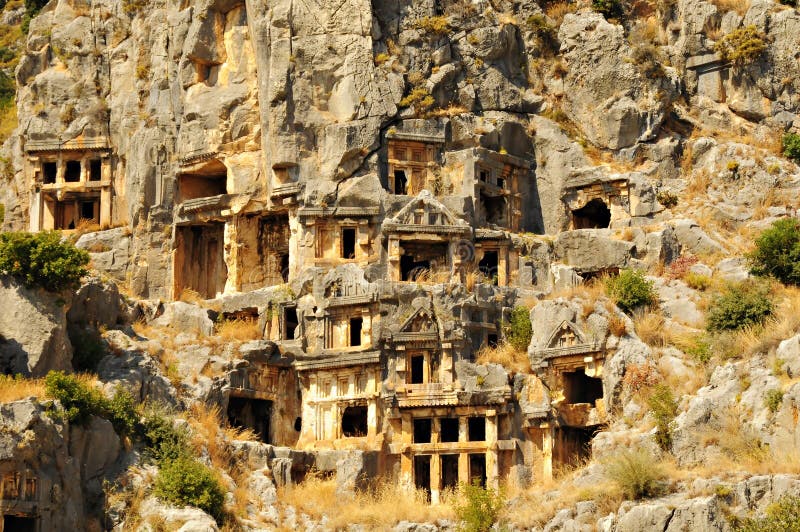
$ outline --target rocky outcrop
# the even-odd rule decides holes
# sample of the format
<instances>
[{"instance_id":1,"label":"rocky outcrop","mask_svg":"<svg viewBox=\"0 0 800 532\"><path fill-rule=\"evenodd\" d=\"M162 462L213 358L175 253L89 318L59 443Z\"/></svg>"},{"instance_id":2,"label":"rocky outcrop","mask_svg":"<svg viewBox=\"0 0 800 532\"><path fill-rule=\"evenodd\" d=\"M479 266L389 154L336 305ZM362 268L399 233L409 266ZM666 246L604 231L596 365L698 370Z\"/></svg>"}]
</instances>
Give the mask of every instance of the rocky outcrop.
<instances>
[{"instance_id":1,"label":"rocky outcrop","mask_svg":"<svg viewBox=\"0 0 800 532\"><path fill-rule=\"evenodd\" d=\"M48 293L39 289L26 288L18 282L8 277L0 277L0 301L3 301L3 312L0 312L0 367L3 373L42 376L51 370L71 370L72 348L67 333L66 302L64 298L69 296L62 294Z\"/></svg>"}]
</instances>

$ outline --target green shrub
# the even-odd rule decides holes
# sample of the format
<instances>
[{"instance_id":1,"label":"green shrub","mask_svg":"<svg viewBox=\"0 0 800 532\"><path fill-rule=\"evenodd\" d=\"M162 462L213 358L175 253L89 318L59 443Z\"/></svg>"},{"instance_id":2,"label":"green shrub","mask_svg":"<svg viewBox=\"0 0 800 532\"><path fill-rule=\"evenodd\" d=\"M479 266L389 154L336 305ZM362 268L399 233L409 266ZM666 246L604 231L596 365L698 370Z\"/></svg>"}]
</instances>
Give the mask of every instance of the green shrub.
<instances>
[{"instance_id":1,"label":"green shrub","mask_svg":"<svg viewBox=\"0 0 800 532\"><path fill-rule=\"evenodd\" d=\"M105 399L100 391L94 388L85 381L74 375L68 375L61 371L50 371L45 378L45 393L50 397L59 401L64 409L67 420L71 423L86 425L92 415L102 416L106 411Z\"/></svg>"},{"instance_id":2,"label":"green shrub","mask_svg":"<svg viewBox=\"0 0 800 532\"><path fill-rule=\"evenodd\" d=\"M794 496L787 496L780 499L778 502L768 506L765 517L754 519L748 519L735 529L740 532L800 532L800 497Z\"/></svg>"},{"instance_id":3,"label":"green shrub","mask_svg":"<svg viewBox=\"0 0 800 532\"><path fill-rule=\"evenodd\" d=\"M784 394L783 390L777 389L771 389L766 392L764 398L764 405L771 411L769 412L775 413L779 410L783 400Z\"/></svg>"},{"instance_id":4,"label":"green shrub","mask_svg":"<svg viewBox=\"0 0 800 532\"><path fill-rule=\"evenodd\" d=\"M638 499L655 496L661 493L661 481L665 475L661 466L653 455L646 450L640 449L625 449L604 462L606 476L618 486L624 496L629 499Z\"/></svg>"},{"instance_id":5,"label":"green shrub","mask_svg":"<svg viewBox=\"0 0 800 532\"><path fill-rule=\"evenodd\" d=\"M716 43L715 50L721 55L724 60L729 61L736 67L742 67L755 61L763 52L766 48L765 37L754 25L750 25L732 31L726 35Z\"/></svg>"},{"instance_id":6,"label":"green shrub","mask_svg":"<svg viewBox=\"0 0 800 532\"><path fill-rule=\"evenodd\" d=\"M113 396L110 400L105 401L105 414L114 427L118 435L132 437L136 432L138 424L138 415L133 396L128 391L121 387L117 387Z\"/></svg>"},{"instance_id":7,"label":"green shrub","mask_svg":"<svg viewBox=\"0 0 800 532\"><path fill-rule=\"evenodd\" d=\"M607 18L618 18L623 14L622 5L619 0L592 0L592 8L603 15Z\"/></svg>"},{"instance_id":8,"label":"green shrub","mask_svg":"<svg viewBox=\"0 0 800 532\"><path fill-rule=\"evenodd\" d=\"M712 355L711 348L711 343L705 335L697 335L689 339L690 340L685 345L680 346L685 353L691 356L699 362L706 365L710 360Z\"/></svg>"},{"instance_id":9,"label":"green shrub","mask_svg":"<svg viewBox=\"0 0 800 532\"><path fill-rule=\"evenodd\" d=\"M630 314L634 310L640 307L652 304L656 301L656 296L652 281L646 279L643 271L632 269L628 269L622 271L618 276L608 279L605 286L607 295L612 298L618 307L625 312Z\"/></svg>"},{"instance_id":10,"label":"green shrub","mask_svg":"<svg viewBox=\"0 0 800 532\"><path fill-rule=\"evenodd\" d=\"M539 45L543 48L551 52L557 50L557 36L558 32L557 28L550 24L546 16L542 14L535 14L528 17L526 21L526 28L535 35Z\"/></svg>"},{"instance_id":11,"label":"green shrub","mask_svg":"<svg viewBox=\"0 0 800 532\"><path fill-rule=\"evenodd\" d=\"M532 327L530 319L530 310L523 306L517 306L511 312L509 322L503 322L503 331L506 341L516 349L520 351L527 352L532 336Z\"/></svg>"},{"instance_id":12,"label":"green shrub","mask_svg":"<svg viewBox=\"0 0 800 532\"><path fill-rule=\"evenodd\" d=\"M413 87L407 96L401 99L399 103L400 107L413 107L416 114L421 115L430 109L435 103L434 98L426 88L421 86Z\"/></svg>"},{"instance_id":13,"label":"green shrub","mask_svg":"<svg viewBox=\"0 0 800 532\"><path fill-rule=\"evenodd\" d=\"M793 133L787 133L782 138L782 147L784 156L797 162L800 162L800 135Z\"/></svg>"},{"instance_id":14,"label":"green shrub","mask_svg":"<svg viewBox=\"0 0 800 532\"><path fill-rule=\"evenodd\" d=\"M761 324L773 312L773 304L769 296L769 288L765 283L749 282L745 282L735 285L729 285L725 292L715 298L712 303L706 317L706 326L709 331L716 332L740 329L749 326Z\"/></svg>"},{"instance_id":15,"label":"green shrub","mask_svg":"<svg viewBox=\"0 0 800 532\"><path fill-rule=\"evenodd\" d=\"M177 428L169 417L162 410L155 408L150 408L144 415L142 431L147 450L147 455L157 462L164 463L174 460L187 453L188 434L185 429Z\"/></svg>"},{"instance_id":16,"label":"green shrub","mask_svg":"<svg viewBox=\"0 0 800 532\"><path fill-rule=\"evenodd\" d=\"M500 513L505 503L503 494L492 489L483 487L476 481L471 485L461 483L462 500L455 507L456 515L462 523L460 530L467 532L488 532L497 521Z\"/></svg>"},{"instance_id":17,"label":"green shrub","mask_svg":"<svg viewBox=\"0 0 800 532\"><path fill-rule=\"evenodd\" d=\"M73 354L72 363L73 367L76 371L91 372L95 371L99 362L106 354L106 348L104 343L98 332L94 329L77 326L68 326L68 332L69 338L73 348Z\"/></svg>"},{"instance_id":18,"label":"green shrub","mask_svg":"<svg viewBox=\"0 0 800 532\"><path fill-rule=\"evenodd\" d=\"M174 460L162 464L154 485L154 492L157 497L179 506L189 505L200 509L211 515L220 523L223 516L224 500L224 493L219 480L214 471L189 456L182 456Z\"/></svg>"},{"instance_id":19,"label":"green shrub","mask_svg":"<svg viewBox=\"0 0 800 532\"><path fill-rule=\"evenodd\" d=\"M800 285L800 223L795 219L786 218L775 221L772 226L762 232L755 242L755 248L748 256L751 268L751 274L763 276L772 276L786 284Z\"/></svg>"},{"instance_id":20,"label":"green shrub","mask_svg":"<svg viewBox=\"0 0 800 532\"><path fill-rule=\"evenodd\" d=\"M77 286L81 277L88 273L86 266L90 260L87 251L77 249L73 244L61 241L59 233L52 231L38 233L12 232L0 234L0 273L14 276L30 287L36 286L51 291L57 291Z\"/></svg>"},{"instance_id":21,"label":"green shrub","mask_svg":"<svg viewBox=\"0 0 800 532\"><path fill-rule=\"evenodd\" d=\"M664 384L658 384L654 388L648 400L650 411L655 419L656 423L656 430L655 439L660 448L666 451L670 449L672 442L672 423L678 412L678 404L674 397L670 388Z\"/></svg>"}]
</instances>

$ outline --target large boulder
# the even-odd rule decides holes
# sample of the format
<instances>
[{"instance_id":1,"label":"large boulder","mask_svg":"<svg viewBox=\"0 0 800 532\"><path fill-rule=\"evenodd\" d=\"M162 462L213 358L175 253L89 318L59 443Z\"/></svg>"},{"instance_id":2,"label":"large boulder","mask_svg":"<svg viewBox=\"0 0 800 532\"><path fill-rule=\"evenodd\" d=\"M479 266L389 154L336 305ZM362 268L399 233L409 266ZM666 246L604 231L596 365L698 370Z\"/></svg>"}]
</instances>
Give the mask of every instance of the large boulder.
<instances>
[{"instance_id":1,"label":"large boulder","mask_svg":"<svg viewBox=\"0 0 800 532\"><path fill-rule=\"evenodd\" d=\"M614 268L623 268L628 266L635 250L635 243L613 239L609 230L587 229L578 230L563 232L558 235L554 244L554 260L573 267L580 272L597 272Z\"/></svg>"},{"instance_id":2,"label":"large boulder","mask_svg":"<svg viewBox=\"0 0 800 532\"><path fill-rule=\"evenodd\" d=\"M50 293L40 289L27 288L12 278L0 276L0 299L4 308L0 315L0 373L9 373L36 376L42 376L52 370L71 370L72 348L67 333L66 305L63 294Z\"/></svg>"}]
</instances>

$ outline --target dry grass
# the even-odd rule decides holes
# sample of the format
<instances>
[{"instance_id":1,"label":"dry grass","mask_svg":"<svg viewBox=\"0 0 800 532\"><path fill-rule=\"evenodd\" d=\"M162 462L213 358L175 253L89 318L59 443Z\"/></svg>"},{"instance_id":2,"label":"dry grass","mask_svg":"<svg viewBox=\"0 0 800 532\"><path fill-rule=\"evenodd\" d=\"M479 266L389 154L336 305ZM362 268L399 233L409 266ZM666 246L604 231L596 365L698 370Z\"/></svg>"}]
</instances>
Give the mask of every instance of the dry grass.
<instances>
[{"instance_id":1,"label":"dry grass","mask_svg":"<svg viewBox=\"0 0 800 532\"><path fill-rule=\"evenodd\" d=\"M431 111L426 114L430 117L450 117L462 115L468 113L469 111L466 107L459 105L454 104L450 104L447 108L438 108Z\"/></svg>"},{"instance_id":2,"label":"dry grass","mask_svg":"<svg viewBox=\"0 0 800 532\"><path fill-rule=\"evenodd\" d=\"M476 356L476 363L481 364L496 363L501 365L508 370L515 373L531 373L530 362L527 352L516 349L510 343L502 342L495 347L485 346L479 350Z\"/></svg>"},{"instance_id":3,"label":"dry grass","mask_svg":"<svg viewBox=\"0 0 800 532\"><path fill-rule=\"evenodd\" d=\"M0 146L8 138L16 127L18 123L17 110L15 105L12 105L4 109L0 107Z\"/></svg>"},{"instance_id":4,"label":"dry grass","mask_svg":"<svg viewBox=\"0 0 800 532\"><path fill-rule=\"evenodd\" d=\"M751 4L750 0L712 0L712 2L718 9L720 13L726 13L730 11L735 11L739 16L744 16L748 10Z\"/></svg>"},{"instance_id":5,"label":"dry grass","mask_svg":"<svg viewBox=\"0 0 800 532\"><path fill-rule=\"evenodd\" d=\"M295 486L279 488L278 501L296 508L298 512L306 514L315 519L321 519L324 515L329 518L327 528L334 530L345 530L352 524L366 525L369 529L380 530L388 528L403 520L414 522L434 522L439 519L455 519L454 511L446 495L443 503L435 505L427 504L425 492L404 487L400 482L378 481L372 489L360 492L351 497L344 497L336 492L336 480L326 480L313 475Z\"/></svg>"},{"instance_id":6,"label":"dry grass","mask_svg":"<svg viewBox=\"0 0 800 532\"><path fill-rule=\"evenodd\" d=\"M545 11L546 16L553 20L555 26L557 27L561 25L566 14L577 12L578 6L578 2L573 2L561 1L549 4L546 8Z\"/></svg>"},{"instance_id":7,"label":"dry grass","mask_svg":"<svg viewBox=\"0 0 800 532\"><path fill-rule=\"evenodd\" d=\"M652 311L648 310L635 313L633 320L635 332L642 341L652 347L664 347L673 343L672 333L666 325L664 316L658 311Z\"/></svg>"},{"instance_id":8,"label":"dry grass","mask_svg":"<svg viewBox=\"0 0 800 532\"><path fill-rule=\"evenodd\" d=\"M257 319L249 318L235 318L237 319L225 320L217 324L216 330L216 334L220 336L223 340L230 341L243 341L256 340L262 338L262 334Z\"/></svg>"},{"instance_id":9,"label":"dry grass","mask_svg":"<svg viewBox=\"0 0 800 532\"><path fill-rule=\"evenodd\" d=\"M617 337L622 337L626 335L628 331L627 328L627 320L623 317L616 313L612 313L609 317L609 332L613 335Z\"/></svg>"},{"instance_id":10,"label":"dry grass","mask_svg":"<svg viewBox=\"0 0 800 532\"><path fill-rule=\"evenodd\" d=\"M0 375L0 403L5 403L25 399L31 397L35 397L39 398L44 396L44 383L42 379L30 379L19 377L15 377Z\"/></svg>"},{"instance_id":11,"label":"dry grass","mask_svg":"<svg viewBox=\"0 0 800 532\"><path fill-rule=\"evenodd\" d=\"M199 304L205 301L203 297L196 291L188 288L184 288L179 295L178 300L184 302L188 303Z\"/></svg>"}]
</instances>

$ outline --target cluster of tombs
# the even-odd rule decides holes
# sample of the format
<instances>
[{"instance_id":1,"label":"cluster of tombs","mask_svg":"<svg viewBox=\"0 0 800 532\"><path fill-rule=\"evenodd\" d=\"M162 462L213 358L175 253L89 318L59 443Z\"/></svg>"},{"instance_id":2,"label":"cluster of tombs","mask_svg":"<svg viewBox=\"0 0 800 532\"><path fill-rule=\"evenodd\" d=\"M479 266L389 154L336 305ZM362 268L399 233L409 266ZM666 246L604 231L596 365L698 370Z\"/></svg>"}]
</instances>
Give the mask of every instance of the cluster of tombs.
<instances>
[{"instance_id":1,"label":"cluster of tombs","mask_svg":"<svg viewBox=\"0 0 800 532\"><path fill-rule=\"evenodd\" d=\"M517 236L535 229L533 170L530 158L477 146L448 151L447 128L437 121L408 120L386 132L379 160L382 195L370 204L340 196L334 205L306 205L302 199L305 184L294 165L271 168L260 199L254 199L251 184L231 172L226 155L209 151L180 160L174 178L157 182L156 197L173 199L171 298L180 299L188 291L205 299L281 285L312 275L315 295L287 299L272 309L249 309L250 317L261 317L271 348L254 352L229 376L228 415L231 424L250 427L266 442L306 449L361 449L378 452L381 474L393 474L429 492L432 500L461 481L496 485L502 477L552 474L553 467L585 457L591 437L605 421L601 380L605 348L568 323L553 332L552 345L532 355L534 371L522 385L506 376L474 374L477 351L500 342L503 317L512 304L515 287L530 288L537 282ZM27 142L25 165L31 184L30 229L75 229L85 221L103 226L122 220L113 190L124 180L115 174L113 153L103 139L55 144ZM578 183L562 192L562 203L570 224L560 229L602 228L631 215L627 180L595 180ZM488 290L447 310L397 301L403 285L419 291L439 283L467 285L471 279Z\"/></svg>"}]
</instances>

